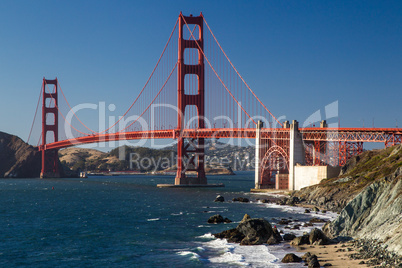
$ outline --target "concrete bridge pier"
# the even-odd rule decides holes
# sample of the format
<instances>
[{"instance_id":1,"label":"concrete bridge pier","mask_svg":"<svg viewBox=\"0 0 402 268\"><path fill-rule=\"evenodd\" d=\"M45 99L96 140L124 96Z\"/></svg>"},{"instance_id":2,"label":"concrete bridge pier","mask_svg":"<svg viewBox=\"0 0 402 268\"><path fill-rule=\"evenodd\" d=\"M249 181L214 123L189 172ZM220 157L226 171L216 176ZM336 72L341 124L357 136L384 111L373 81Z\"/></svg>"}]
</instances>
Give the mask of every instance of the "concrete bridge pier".
<instances>
[{"instance_id":1,"label":"concrete bridge pier","mask_svg":"<svg viewBox=\"0 0 402 268\"><path fill-rule=\"evenodd\" d=\"M295 165L298 164L305 165L305 152L303 144L302 134L300 133L299 128L298 121L294 120L293 120L291 125L290 126L290 131L289 154L289 190L295 190Z\"/></svg>"},{"instance_id":2,"label":"concrete bridge pier","mask_svg":"<svg viewBox=\"0 0 402 268\"><path fill-rule=\"evenodd\" d=\"M260 165L261 167L261 157L264 157L262 156L261 155L261 130L263 126L263 122L259 120L256 127L256 134L255 143L256 141L255 150L255 189L260 189L260 184L261 170Z\"/></svg>"}]
</instances>

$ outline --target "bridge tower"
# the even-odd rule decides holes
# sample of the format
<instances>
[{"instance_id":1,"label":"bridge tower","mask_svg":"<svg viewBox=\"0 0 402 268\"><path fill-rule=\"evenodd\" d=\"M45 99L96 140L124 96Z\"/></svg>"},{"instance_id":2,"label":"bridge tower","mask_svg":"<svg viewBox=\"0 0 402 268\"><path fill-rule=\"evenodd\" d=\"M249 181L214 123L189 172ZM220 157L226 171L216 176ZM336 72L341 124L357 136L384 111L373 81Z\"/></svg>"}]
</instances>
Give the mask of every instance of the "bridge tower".
<instances>
[{"instance_id":1,"label":"bridge tower","mask_svg":"<svg viewBox=\"0 0 402 268\"><path fill-rule=\"evenodd\" d=\"M43 178L51 178L60 177L59 170L59 165L58 150L46 150L47 138L47 134L53 135L53 141L56 142L58 141L58 96L57 98L58 92L58 83L57 78L53 80L48 80L43 77L42 92L42 144L40 147L42 154L42 165L40 177ZM54 85L54 92L46 92L47 85Z\"/></svg>"},{"instance_id":2,"label":"bridge tower","mask_svg":"<svg viewBox=\"0 0 402 268\"><path fill-rule=\"evenodd\" d=\"M205 128L204 116L205 114L204 79L204 72L205 70L203 52L203 17L202 13L198 17L191 16L184 16L180 12L179 19L178 56L178 119L177 130L178 134L177 165L177 172L175 180L175 185L198 184L207 184L207 180L205 175L204 158L204 138L192 138L186 145L182 132L184 128L185 112L186 106L192 105L196 106L198 118L198 128L202 129ZM198 92L194 95L185 94L185 76L188 74L193 74L198 76ZM184 63L184 51L189 48L198 49L198 64L188 65ZM185 24L198 26L198 40L185 40L183 34L183 27L187 27ZM190 178L186 177L186 171L197 171L197 178ZM188 159L187 163L184 162L186 156Z\"/></svg>"}]
</instances>

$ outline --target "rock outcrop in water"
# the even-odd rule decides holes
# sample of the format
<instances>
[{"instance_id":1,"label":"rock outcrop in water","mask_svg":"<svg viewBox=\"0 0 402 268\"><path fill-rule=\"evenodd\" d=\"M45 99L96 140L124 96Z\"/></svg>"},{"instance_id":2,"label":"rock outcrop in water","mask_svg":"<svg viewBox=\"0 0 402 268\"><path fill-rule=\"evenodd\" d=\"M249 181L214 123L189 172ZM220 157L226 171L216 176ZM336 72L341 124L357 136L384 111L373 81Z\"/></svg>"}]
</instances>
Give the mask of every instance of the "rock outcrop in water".
<instances>
[{"instance_id":1,"label":"rock outcrop in water","mask_svg":"<svg viewBox=\"0 0 402 268\"><path fill-rule=\"evenodd\" d=\"M266 244L269 238L276 239L276 236L270 223L264 219L249 218L248 214L239 224L236 228L224 231L213 236L220 238L227 238L228 242L239 243L242 245L257 245Z\"/></svg>"},{"instance_id":2,"label":"rock outcrop in water","mask_svg":"<svg viewBox=\"0 0 402 268\"><path fill-rule=\"evenodd\" d=\"M297 197L301 204L310 204L340 212L339 216L333 221L324 226L324 230L330 238L343 237L376 241L381 243L381 247L402 256L402 144L381 150L368 151L349 160L343 168L339 177L323 181L317 185L304 188L294 193L292 197Z\"/></svg>"}]
</instances>

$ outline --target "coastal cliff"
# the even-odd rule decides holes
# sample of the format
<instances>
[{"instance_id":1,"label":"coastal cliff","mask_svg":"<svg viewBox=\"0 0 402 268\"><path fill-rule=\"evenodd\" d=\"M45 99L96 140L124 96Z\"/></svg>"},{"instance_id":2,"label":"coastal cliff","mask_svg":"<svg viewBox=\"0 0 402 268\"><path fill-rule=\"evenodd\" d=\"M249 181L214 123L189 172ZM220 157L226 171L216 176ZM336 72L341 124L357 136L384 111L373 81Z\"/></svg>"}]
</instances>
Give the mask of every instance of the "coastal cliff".
<instances>
[{"instance_id":1,"label":"coastal cliff","mask_svg":"<svg viewBox=\"0 0 402 268\"><path fill-rule=\"evenodd\" d=\"M41 155L37 148L30 145L26 143L21 139L19 137L2 132L0 132L0 177L28 178L39 177L40 173L41 163Z\"/></svg>"},{"instance_id":2,"label":"coastal cliff","mask_svg":"<svg viewBox=\"0 0 402 268\"><path fill-rule=\"evenodd\" d=\"M40 177L41 167L41 153L37 148L26 143L19 137L4 132L0 132L0 177L11 178L36 178ZM70 170L69 168L64 165L59 163L60 177L78 177L78 173Z\"/></svg>"},{"instance_id":3,"label":"coastal cliff","mask_svg":"<svg viewBox=\"0 0 402 268\"><path fill-rule=\"evenodd\" d=\"M362 239L372 239L382 243L382 246L397 253L402 256L402 167L399 167L392 175L385 177L381 180L373 183L368 186L345 206L338 217L332 222L325 227L326 232L333 237L340 236L344 236Z\"/></svg>"},{"instance_id":4,"label":"coastal cliff","mask_svg":"<svg viewBox=\"0 0 402 268\"><path fill-rule=\"evenodd\" d=\"M381 150L368 151L349 160L342 170L339 177L322 181L320 184L305 188L291 194L300 200L302 204L314 205L340 212L339 216L333 221L324 227L326 234L333 238L338 237L348 237L356 239L370 240L391 252L402 256L402 144Z\"/></svg>"}]
</instances>

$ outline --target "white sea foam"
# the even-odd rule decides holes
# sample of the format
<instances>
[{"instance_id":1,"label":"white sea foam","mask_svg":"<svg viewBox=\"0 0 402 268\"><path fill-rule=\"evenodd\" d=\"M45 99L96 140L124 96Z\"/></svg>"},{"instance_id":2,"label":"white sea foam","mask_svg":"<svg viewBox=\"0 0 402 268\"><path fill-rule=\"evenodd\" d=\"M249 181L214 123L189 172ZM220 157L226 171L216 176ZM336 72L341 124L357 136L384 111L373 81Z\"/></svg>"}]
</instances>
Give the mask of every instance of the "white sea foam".
<instances>
[{"instance_id":1,"label":"white sea foam","mask_svg":"<svg viewBox=\"0 0 402 268\"><path fill-rule=\"evenodd\" d=\"M257 267L279 267L276 263L279 259L271 253L270 249L267 245L249 246L241 246L238 244L228 243L226 239L214 239L209 241L202 243L204 249L209 251L216 252L208 257L208 261L211 263L231 266L232 265L242 266ZM211 234L208 233L198 238L214 238Z\"/></svg>"},{"instance_id":2,"label":"white sea foam","mask_svg":"<svg viewBox=\"0 0 402 268\"><path fill-rule=\"evenodd\" d=\"M150 218L152 219L147 219L147 221L157 221L161 219L159 218Z\"/></svg>"},{"instance_id":3,"label":"white sea foam","mask_svg":"<svg viewBox=\"0 0 402 268\"><path fill-rule=\"evenodd\" d=\"M201 252L205 251L205 248L201 247L197 247L196 250L197 251Z\"/></svg>"},{"instance_id":4,"label":"white sea foam","mask_svg":"<svg viewBox=\"0 0 402 268\"><path fill-rule=\"evenodd\" d=\"M210 258L208 260L212 263L221 263L234 264L248 266L249 264L245 262L244 258L245 257L240 254L237 254L229 252L225 252L225 253L219 256Z\"/></svg>"},{"instance_id":5,"label":"white sea foam","mask_svg":"<svg viewBox=\"0 0 402 268\"><path fill-rule=\"evenodd\" d=\"M210 233L206 233L206 234L196 237L199 238L203 238L214 239L215 237Z\"/></svg>"},{"instance_id":6,"label":"white sea foam","mask_svg":"<svg viewBox=\"0 0 402 268\"><path fill-rule=\"evenodd\" d=\"M213 226L213 224L208 224L210 225L199 225L196 227L201 228L212 228Z\"/></svg>"},{"instance_id":7,"label":"white sea foam","mask_svg":"<svg viewBox=\"0 0 402 268\"><path fill-rule=\"evenodd\" d=\"M197 253L189 251L181 251L176 253L179 255L184 256L190 256L190 259L199 259L200 257Z\"/></svg>"},{"instance_id":8,"label":"white sea foam","mask_svg":"<svg viewBox=\"0 0 402 268\"><path fill-rule=\"evenodd\" d=\"M171 213L172 216L176 216L183 215L183 212L181 211L178 213Z\"/></svg>"}]
</instances>

